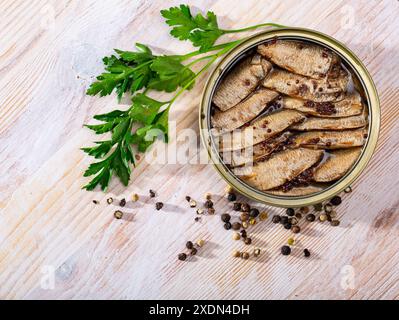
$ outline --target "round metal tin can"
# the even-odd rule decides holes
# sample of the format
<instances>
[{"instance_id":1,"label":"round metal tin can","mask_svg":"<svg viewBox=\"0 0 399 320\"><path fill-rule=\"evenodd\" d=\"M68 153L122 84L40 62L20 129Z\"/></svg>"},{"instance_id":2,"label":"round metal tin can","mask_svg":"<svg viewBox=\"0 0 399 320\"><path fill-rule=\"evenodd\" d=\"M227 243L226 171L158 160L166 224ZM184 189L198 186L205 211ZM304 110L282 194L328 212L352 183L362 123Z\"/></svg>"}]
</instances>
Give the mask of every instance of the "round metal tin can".
<instances>
[{"instance_id":1,"label":"round metal tin can","mask_svg":"<svg viewBox=\"0 0 399 320\"><path fill-rule=\"evenodd\" d=\"M294 207L305 206L323 202L340 193L355 181L368 164L376 147L380 128L380 105L377 91L372 79L366 68L356 55L344 45L331 37L316 31L300 28L285 28L265 31L248 38L233 49L223 57L209 77L203 92L199 115L200 132L202 141L215 168L227 183L240 193L259 202L274 206L285 207ZM268 194L250 186L234 175L231 171L223 162L216 148L210 131L211 125L211 100L215 89L223 76L237 60L260 44L276 38L303 41L320 45L328 48L340 56L344 64L348 66L360 83L369 116L368 136L360 156L349 172L345 176L322 191L304 196L279 196Z\"/></svg>"}]
</instances>

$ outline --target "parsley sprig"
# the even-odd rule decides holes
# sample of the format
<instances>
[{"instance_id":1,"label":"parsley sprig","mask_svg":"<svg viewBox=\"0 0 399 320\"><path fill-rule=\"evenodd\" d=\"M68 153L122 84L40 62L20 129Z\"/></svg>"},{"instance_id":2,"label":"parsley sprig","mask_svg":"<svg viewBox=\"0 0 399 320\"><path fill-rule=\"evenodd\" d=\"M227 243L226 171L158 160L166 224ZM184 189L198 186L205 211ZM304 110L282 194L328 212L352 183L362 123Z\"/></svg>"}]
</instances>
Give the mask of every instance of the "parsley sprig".
<instances>
[{"instance_id":1,"label":"parsley sprig","mask_svg":"<svg viewBox=\"0 0 399 320\"><path fill-rule=\"evenodd\" d=\"M105 96L115 91L119 102L126 93L132 96L132 104L126 111L116 110L107 113L93 116L99 123L85 126L99 135L108 134L109 138L105 140L96 141L94 146L82 148L84 152L96 159L87 169L84 173L85 177L94 176L90 182L83 187L87 190L93 190L98 184L105 192L113 175L116 175L125 186L129 184L131 170L135 165L135 151L144 152L159 138L168 141L168 115L171 106L184 91L192 88L197 78L203 73L220 57L245 40L245 38L238 40L215 45L216 39L225 34L252 30L263 26L276 27L282 27L281 25L268 23L235 30L223 30L218 27L216 15L208 10L206 17L199 13L193 17L187 4L161 11L162 16L166 19L166 23L172 27L171 34L178 39L191 41L193 45L199 49L184 55L155 55L147 45L136 43L136 51L126 51L115 49L115 54L103 58L104 70L88 88L87 94ZM159 101L152 98L147 94L152 90L176 93L167 101ZM194 72L191 68L202 61L208 61L198 72Z\"/></svg>"}]
</instances>

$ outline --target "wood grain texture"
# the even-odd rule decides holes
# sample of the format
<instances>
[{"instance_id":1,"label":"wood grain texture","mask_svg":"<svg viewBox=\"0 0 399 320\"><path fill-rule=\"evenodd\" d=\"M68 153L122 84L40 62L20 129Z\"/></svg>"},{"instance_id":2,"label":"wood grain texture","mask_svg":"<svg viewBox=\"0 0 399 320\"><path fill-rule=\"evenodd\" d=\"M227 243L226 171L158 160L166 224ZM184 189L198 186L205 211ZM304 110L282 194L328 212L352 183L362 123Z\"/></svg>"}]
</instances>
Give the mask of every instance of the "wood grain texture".
<instances>
[{"instance_id":1,"label":"wood grain texture","mask_svg":"<svg viewBox=\"0 0 399 320\"><path fill-rule=\"evenodd\" d=\"M187 1L201 10L212 9L221 18L220 23L224 28L237 28L267 21L316 29L332 36L344 43L362 59L372 75L380 95L382 111L382 125L378 149L368 167L337 211L343 223L335 229L321 223L305 226L291 257L282 257L278 250L290 234L268 221L256 225L251 232L254 244L262 248L263 253L259 259L244 261L229 257L233 248L242 249L221 226L219 215L230 208L222 196L225 184L209 164L149 164L142 162L132 173L133 182L126 189L114 180L107 194L82 191L82 172L91 160L78 149L94 140L93 134L82 127L93 115L115 108L115 96L100 98L85 96L85 90L102 68L100 58L115 48L132 48L135 41L150 44L156 52L187 52L192 50L189 44L172 39L159 14L160 9L180 2L114 0L110 1L83 0L79 1L5 0L0 3L0 201L0 298L61 299L145 299L149 298L232 299L244 298L253 299L399 299L399 225L398 221L399 111L399 36L399 2L394 0L350 1L243 1ZM206 74L192 90L186 94L174 105L170 119L178 122L177 134L188 128L198 131L197 110ZM201 222L194 223L194 214L183 198L190 195L200 201L206 191L214 194L217 215L203 217ZM208 242L193 261L182 263L175 259L187 240L202 238ZM140 202L127 204L125 219L113 219L114 205L106 205L106 197L129 198L134 191L141 195ZM166 202L163 212L154 211L154 200L146 196L150 187L158 192L158 200ZM49 290L42 285L46 270L55 270L55 287ZM348 270L354 272L354 285L351 289L344 285ZM302 258L301 250L306 246L314 253L311 259ZM264 207L270 214L281 213L283 209ZM185 149L184 140L176 144ZM92 204L93 199L100 200L100 205Z\"/></svg>"}]
</instances>

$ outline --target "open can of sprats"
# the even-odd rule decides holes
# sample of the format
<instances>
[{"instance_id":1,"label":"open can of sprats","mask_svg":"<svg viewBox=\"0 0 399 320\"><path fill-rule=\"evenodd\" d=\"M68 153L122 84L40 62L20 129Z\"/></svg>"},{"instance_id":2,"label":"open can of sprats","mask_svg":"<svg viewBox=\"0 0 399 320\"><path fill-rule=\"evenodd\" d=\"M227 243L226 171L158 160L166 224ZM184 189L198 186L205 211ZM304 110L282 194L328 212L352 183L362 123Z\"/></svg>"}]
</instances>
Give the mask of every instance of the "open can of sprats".
<instances>
[{"instance_id":1,"label":"open can of sprats","mask_svg":"<svg viewBox=\"0 0 399 320\"><path fill-rule=\"evenodd\" d=\"M298 28L271 29L248 38L238 45L225 56L221 60L211 74L205 86L202 98L199 115L199 121L202 141L215 168L227 183L240 193L252 199L272 206L289 207L305 206L323 202L340 193L355 181L366 167L376 147L380 125L380 107L378 95L372 79L366 68L356 55L344 45L331 37L313 30ZM279 40L296 41L320 46L332 52L340 58L342 66L350 73L351 78L361 95L363 105L368 114L368 124L364 142L360 154L350 169L341 177L319 191L304 195L288 196L281 194L273 194L259 189L237 176L229 165L223 161L215 138L212 133L212 114L214 106L212 100L215 91L229 72L242 58L255 51L258 45Z\"/></svg>"}]
</instances>

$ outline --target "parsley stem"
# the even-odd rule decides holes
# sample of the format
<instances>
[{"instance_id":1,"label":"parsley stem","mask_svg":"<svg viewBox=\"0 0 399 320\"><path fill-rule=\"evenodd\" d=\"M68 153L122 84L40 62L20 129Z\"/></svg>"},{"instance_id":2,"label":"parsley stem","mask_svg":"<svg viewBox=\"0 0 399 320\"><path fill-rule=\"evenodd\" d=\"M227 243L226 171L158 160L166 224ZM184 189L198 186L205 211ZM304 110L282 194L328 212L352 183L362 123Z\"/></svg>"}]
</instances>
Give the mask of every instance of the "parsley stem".
<instances>
[{"instance_id":1,"label":"parsley stem","mask_svg":"<svg viewBox=\"0 0 399 320\"><path fill-rule=\"evenodd\" d=\"M213 46L208 50L206 51L208 52L223 49L233 44L239 43L243 40L235 40L237 41L233 41ZM197 50L184 55L179 56L181 57L183 61L193 57L199 55L206 53L206 52L202 52L199 50Z\"/></svg>"},{"instance_id":2,"label":"parsley stem","mask_svg":"<svg viewBox=\"0 0 399 320\"><path fill-rule=\"evenodd\" d=\"M221 29L221 30L224 34L235 33L243 32L256 29L262 27L270 27L283 28L287 28L286 26L274 23L262 23L264 24L260 24L244 28L240 29L235 29L227 30Z\"/></svg>"}]
</instances>

